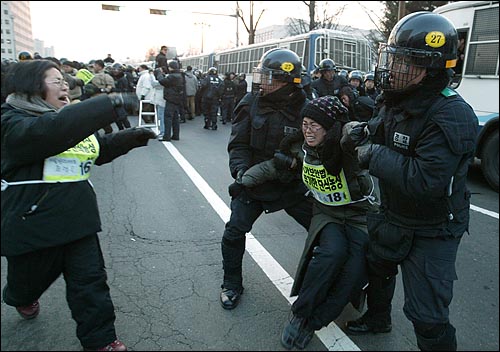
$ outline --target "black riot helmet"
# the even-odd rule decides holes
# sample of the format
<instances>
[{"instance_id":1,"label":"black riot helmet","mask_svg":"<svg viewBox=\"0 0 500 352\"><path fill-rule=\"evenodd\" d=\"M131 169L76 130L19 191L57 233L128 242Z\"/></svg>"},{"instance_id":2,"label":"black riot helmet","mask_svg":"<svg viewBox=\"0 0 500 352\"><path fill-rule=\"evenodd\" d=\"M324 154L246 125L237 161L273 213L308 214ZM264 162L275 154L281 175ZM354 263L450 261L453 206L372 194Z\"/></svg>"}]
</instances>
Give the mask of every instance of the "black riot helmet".
<instances>
[{"instance_id":1,"label":"black riot helmet","mask_svg":"<svg viewBox=\"0 0 500 352\"><path fill-rule=\"evenodd\" d=\"M348 71L344 69L341 69L338 74L338 75L346 78L347 79L349 75Z\"/></svg>"},{"instance_id":2,"label":"black riot helmet","mask_svg":"<svg viewBox=\"0 0 500 352\"><path fill-rule=\"evenodd\" d=\"M354 70L349 73L348 79L349 83L352 79L358 79L360 83L363 82L363 75L361 71L359 70Z\"/></svg>"},{"instance_id":3,"label":"black riot helmet","mask_svg":"<svg viewBox=\"0 0 500 352\"><path fill-rule=\"evenodd\" d=\"M294 83L297 87L302 88L302 64L298 55L294 52L288 49L282 48L274 48L265 52L261 58L258 66L253 69L253 84L258 85L253 88L257 88L261 89L263 85L270 87L277 84L276 81L281 82Z\"/></svg>"},{"instance_id":4,"label":"black riot helmet","mask_svg":"<svg viewBox=\"0 0 500 352\"><path fill-rule=\"evenodd\" d=\"M368 81L366 80L370 80L374 81L375 80L374 75L372 72L367 73L364 77L364 82Z\"/></svg>"},{"instance_id":5,"label":"black riot helmet","mask_svg":"<svg viewBox=\"0 0 500 352\"><path fill-rule=\"evenodd\" d=\"M336 65L332 59L327 58L322 60L319 63L318 68L320 72L327 71L336 71Z\"/></svg>"},{"instance_id":6,"label":"black riot helmet","mask_svg":"<svg viewBox=\"0 0 500 352\"><path fill-rule=\"evenodd\" d=\"M122 71L124 70L124 66L120 63L113 63L111 67L112 69L113 70L118 71Z\"/></svg>"},{"instance_id":7,"label":"black riot helmet","mask_svg":"<svg viewBox=\"0 0 500 352\"><path fill-rule=\"evenodd\" d=\"M169 60L168 63L168 68L169 70L173 70L174 71L179 70L179 63L175 60Z\"/></svg>"},{"instance_id":8,"label":"black riot helmet","mask_svg":"<svg viewBox=\"0 0 500 352\"><path fill-rule=\"evenodd\" d=\"M420 75L423 68L429 72L440 70L445 70L455 66L457 59L458 35L454 25L445 17L437 13L423 11L410 14L402 18L395 26L391 32L387 44L381 44L379 50L379 57L374 77L384 91L401 91L413 85L412 81Z\"/></svg>"},{"instance_id":9,"label":"black riot helmet","mask_svg":"<svg viewBox=\"0 0 500 352\"><path fill-rule=\"evenodd\" d=\"M21 51L18 55L19 62L20 61L31 60L33 59L31 53L27 51Z\"/></svg>"}]
</instances>

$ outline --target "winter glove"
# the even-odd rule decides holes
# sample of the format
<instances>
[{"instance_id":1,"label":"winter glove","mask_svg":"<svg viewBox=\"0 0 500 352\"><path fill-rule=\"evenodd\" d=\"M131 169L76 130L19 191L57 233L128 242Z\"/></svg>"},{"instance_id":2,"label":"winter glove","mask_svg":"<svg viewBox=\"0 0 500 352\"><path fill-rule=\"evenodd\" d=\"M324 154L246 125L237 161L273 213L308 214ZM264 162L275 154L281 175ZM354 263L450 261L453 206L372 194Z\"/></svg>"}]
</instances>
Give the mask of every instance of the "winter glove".
<instances>
[{"instance_id":1,"label":"winter glove","mask_svg":"<svg viewBox=\"0 0 500 352\"><path fill-rule=\"evenodd\" d=\"M288 155L284 153L279 150L277 150L274 155L274 159L273 159L276 169L281 170L287 170L293 168L294 165L295 167L295 160L293 157Z\"/></svg>"},{"instance_id":2,"label":"winter glove","mask_svg":"<svg viewBox=\"0 0 500 352\"><path fill-rule=\"evenodd\" d=\"M112 103L115 108L119 107L123 107L127 111L134 111L138 110L138 106L139 102L135 93L111 93L107 95L110 99Z\"/></svg>"},{"instance_id":3,"label":"winter glove","mask_svg":"<svg viewBox=\"0 0 500 352\"><path fill-rule=\"evenodd\" d=\"M145 96L143 95L142 94L140 98L141 102L143 100L145 100Z\"/></svg>"},{"instance_id":4,"label":"winter glove","mask_svg":"<svg viewBox=\"0 0 500 352\"><path fill-rule=\"evenodd\" d=\"M156 133L151 130L147 128L139 128L136 127L132 128L123 130L115 133L120 134L121 138L126 146L131 149L136 147L147 146L149 139L156 139Z\"/></svg>"},{"instance_id":5,"label":"winter glove","mask_svg":"<svg viewBox=\"0 0 500 352\"><path fill-rule=\"evenodd\" d=\"M340 141L340 145L343 151L349 154L353 154L356 147L366 144L369 140L369 135L366 121L364 122L352 121L347 123L343 126L342 133L342 137Z\"/></svg>"},{"instance_id":6,"label":"winter glove","mask_svg":"<svg viewBox=\"0 0 500 352\"><path fill-rule=\"evenodd\" d=\"M357 154L358 163L360 168L365 169L369 169L369 164L373 154L377 152L380 148L381 146L377 144L373 144L369 143L368 144L362 145L355 148L355 150Z\"/></svg>"},{"instance_id":7,"label":"winter glove","mask_svg":"<svg viewBox=\"0 0 500 352\"><path fill-rule=\"evenodd\" d=\"M235 181L236 182L234 182L228 186L228 190L229 194L231 197L233 199L238 197L244 189L245 188L242 184Z\"/></svg>"},{"instance_id":8,"label":"winter glove","mask_svg":"<svg viewBox=\"0 0 500 352\"><path fill-rule=\"evenodd\" d=\"M242 177L247 170L249 168L243 167L239 169L237 173L236 180L235 182L241 185L242 183Z\"/></svg>"}]
</instances>

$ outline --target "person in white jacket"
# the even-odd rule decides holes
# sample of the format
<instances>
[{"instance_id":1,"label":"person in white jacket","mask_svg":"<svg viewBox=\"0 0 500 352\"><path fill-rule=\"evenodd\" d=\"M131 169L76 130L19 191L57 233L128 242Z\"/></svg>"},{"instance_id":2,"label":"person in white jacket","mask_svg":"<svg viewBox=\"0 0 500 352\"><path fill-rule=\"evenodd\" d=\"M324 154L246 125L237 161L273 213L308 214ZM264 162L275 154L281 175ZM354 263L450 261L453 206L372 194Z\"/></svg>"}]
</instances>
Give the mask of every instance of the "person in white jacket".
<instances>
[{"instance_id":1,"label":"person in white jacket","mask_svg":"<svg viewBox=\"0 0 500 352\"><path fill-rule=\"evenodd\" d=\"M149 68L147 65L143 64L139 66L138 70L139 79L136 86L136 94L139 100L152 100L154 93L154 89L152 83L153 78ZM153 112L154 106L151 104L147 104L143 106L143 112ZM147 123L153 123L151 116L144 116L144 121Z\"/></svg>"},{"instance_id":2,"label":"person in white jacket","mask_svg":"<svg viewBox=\"0 0 500 352\"><path fill-rule=\"evenodd\" d=\"M156 107L157 116L160 129L160 133L157 138L160 139L163 137L165 130L164 115L165 111L166 101L164 98L164 87L158 81L165 77L164 67L157 67L151 76L152 80L152 85L154 93L153 95L152 102Z\"/></svg>"}]
</instances>

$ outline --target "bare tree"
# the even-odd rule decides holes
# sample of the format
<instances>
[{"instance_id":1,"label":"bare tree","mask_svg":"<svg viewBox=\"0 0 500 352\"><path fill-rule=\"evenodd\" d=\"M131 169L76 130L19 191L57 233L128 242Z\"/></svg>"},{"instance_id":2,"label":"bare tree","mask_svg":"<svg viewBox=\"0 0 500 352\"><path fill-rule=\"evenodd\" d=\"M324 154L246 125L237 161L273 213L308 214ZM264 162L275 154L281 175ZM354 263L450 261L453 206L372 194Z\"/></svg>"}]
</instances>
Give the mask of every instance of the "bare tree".
<instances>
[{"instance_id":1,"label":"bare tree","mask_svg":"<svg viewBox=\"0 0 500 352\"><path fill-rule=\"evenodd\" d=\"M295 35L308 32L320 28L337 29L339 25L339 20L347 5L344 5L338 8L331 14L327 0L322 7L322 11L318 11L318 1L301 1L308 7L309 17L308 21L301 19L290 19L288 27L288 31L290 35Z\"/></svg>"},{"instance_id":2,"label":"bare tree","mask_svg":"<svg viewBox=\"0 0 500 352\"><path fill-rule=\"evenodd\" d=\"M238 1L236 2L237 8L237 16L241 19L244 26L247 31L249 36L248 39L248 44L254 44L255 42L255 33L259 22L265 10L265 9L262 10L258 17L256 22L254 24L254 2L252 1L248 2L250 3L249 20L248 25L247 24L244 17L243 12L240 7Z\"/></svg>"},{"instance_id":3,"label":"bare tree","mask_svg":"<svg viewBox=\"0 0 500 352\"><path fill-rule=\"evenodd\" d=\"M382 18L381 18L377 15L371 10L367 9L360 1L357 1L357 3L363 10L370 20L370 21L374 26L377 32L378 32L381 34L383 33L382 29L380 26L381 21L382 23ZM375 16L376 20L374 18Z\"/></svg>"},{"instance_id":4,"label":"bare tree","mask_svg":"<svg viewBox=\"0 0 500 352\"><path fill-rule=\"evenodd\" d=\"M404 6L400 6L400 1L385 1L381 2L385 5L384 17L381 21L382 27L381 31L387 39L394 26L398 21L398 15L403 16L414 12L421 11L433 11L437 7L441 6L450 2L456 2L454 1L404 1ZM399 12L401 8L404 9L404 12L400 14Z\"/></svg>"},{"instance_id":5,"label":"bare tree","mask_svg":"<svg viewBox=\"0 0 500 352\"><path fill-rule=\"evenodd\" d=\"M334 12L330 14L330 10L328 8L328 2L325 2L325 6L322 12L322 19L317 16L318 22L316 28L338 29L340 19L347 5L346 3L340 7L336 8Z\"/></svg>"},{"instance_id":6,"label":"bare tree","mask_svg":"<svg viewBox=\"0 0 500 352\"><path fill-rule=\"evenodd\" d=\"M316 27L315 15L316 11L316 1L303 1L304 4L308 7L309 11L309 31L311 31L315 29Z\"/></svg>"}]
</instances>

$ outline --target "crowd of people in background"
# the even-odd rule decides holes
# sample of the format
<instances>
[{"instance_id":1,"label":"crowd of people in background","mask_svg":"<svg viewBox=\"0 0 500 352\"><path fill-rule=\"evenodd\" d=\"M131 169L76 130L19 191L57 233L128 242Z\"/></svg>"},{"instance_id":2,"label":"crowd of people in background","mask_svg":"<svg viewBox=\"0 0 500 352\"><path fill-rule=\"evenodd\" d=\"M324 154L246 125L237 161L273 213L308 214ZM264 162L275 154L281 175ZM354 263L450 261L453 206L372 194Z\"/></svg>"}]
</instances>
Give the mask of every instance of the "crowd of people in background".
<instances>
[{"instance_id":1,"label":"crowd of people in background","mask_svg":"<svg viewBox=\"0 0 500 352\"><path fill-rule=\"evenodd\" d=\"M248 84L245 73L219 72L216 67L210 67L206 73L191 66L183 68L181 63L177 58L167 59L168 47L162 46L152 65L143 64L135 65L117 63L110 53L103 59L93 59L87 63L61 58L49 57L43 58L36 52L34 56L25 50L18 55L19 61L38 59L47 59L57 63L70 87L70 98L72 102L82 101L94 96L116 92L135 93L139 99L143 101L143 112L156 111L159 129L158 139L162 141L178 140L180 136L180 124L199 116L203 118L203 128L209 130L217 130L217 123L231 123L234 117L234 109L248 91ZM316 69L308 74L303 72L304 89L309 99L329 95L336 95L348 109L351 119L366 121L370 118L375 104L375 99L381 92L375 85L373 72L364 73L358 70L349 71L337 67L332 59L326 58L321 61ZM138 116L139 110L128 111L120 109L120 118L115 124L119 131L131 127L128 116ZM2 83L5 71L16 62L2 60ZM152 115L145 115L141 117L146 124L154 123ZM113 133L113 128L110 124L103 129L106 134ZM178 80L168 79L168 74L178 76ZM1 101L5 101L4 92Z\"/></svg>"},{"instance_id":2,"label":"crowd of people in background","mask_svg":"<svg viewBox=\"0 0 500 352\"><path fill-rule=\"evenodd\" d=\"M190 66L183 68L181 63L177 58L167 59L168 47L162 46L153 65L141 64L137 66L116 62L109 53L106 58L91 60L87 63L62 58L48 57L42 58L37 52L34 56L25 50L18 55L19 61L42 59L56 62L69 86L70 102L79 102L95 96L114 92L133 93L143 102L143 112L157 112L159 130L158 139L162 141L180 140L180 124L199 116L203 117L203 128L216 131L218 119L224 124L232 122L234 108L247 92L248 85L245 73L226 72L223 79L219 77L218 69L211 67L206 73ZM139 114L138 109L131 110L119 109L120 118L114 123L119 131L131 127L127 116ZM1 68L2 72L2 85L8 68L16 64L16 61L3 60ZM147 125L154 122L152 115L145 115L141 117ZM109 125L102 128L105 134L113 133L113 127ZM2 89L2 104L6 97Z\"/></svg>"}]
</instances>

